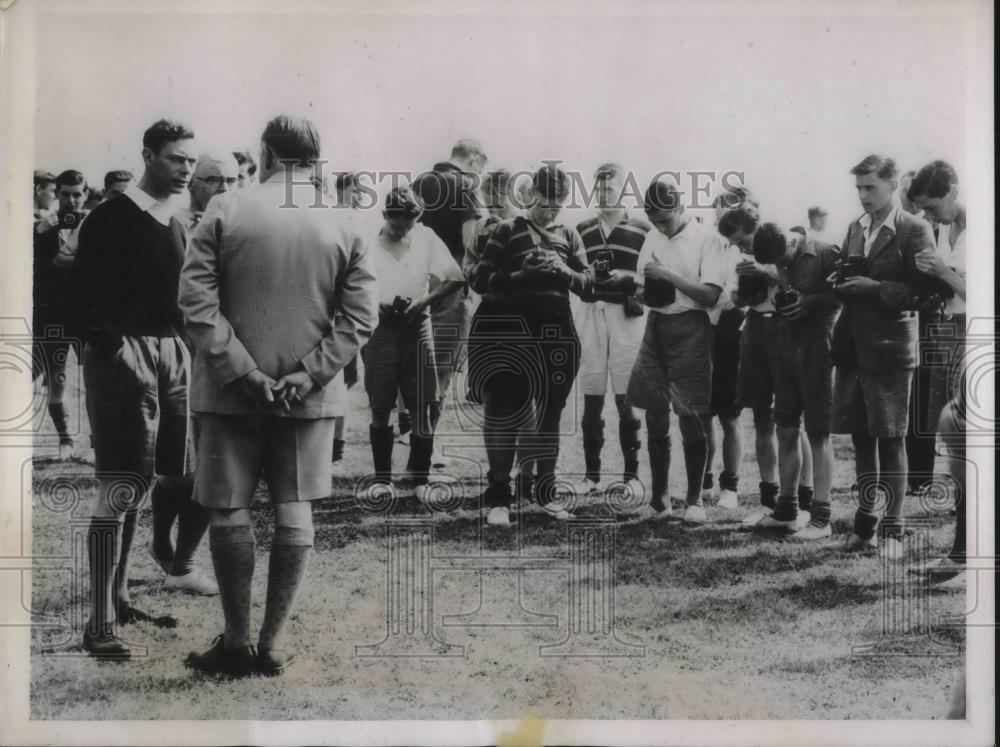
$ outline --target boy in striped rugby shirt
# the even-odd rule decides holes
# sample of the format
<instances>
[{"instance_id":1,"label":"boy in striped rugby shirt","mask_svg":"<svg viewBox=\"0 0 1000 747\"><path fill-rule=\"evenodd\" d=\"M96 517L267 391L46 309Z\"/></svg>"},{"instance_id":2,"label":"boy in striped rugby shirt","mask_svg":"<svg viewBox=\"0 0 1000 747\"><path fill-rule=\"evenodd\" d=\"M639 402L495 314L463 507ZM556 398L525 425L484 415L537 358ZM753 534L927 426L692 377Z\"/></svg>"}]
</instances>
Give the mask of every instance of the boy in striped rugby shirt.
<instances>
[{"instance_id":1,"label":"boy in striped rugby shirt","mask_svg":"<svg viewBox=\"0 0 1000 747\"><path fill-rule=\"evenodd\" d=\"M596 293L584 296L575 319L577 332L581 340L580 387L584 397L584 410L581 425L587 474L574 487L579 496L601 491L601 453L604 442L604 425L603 412L609 375L619 417L619 439L624 459L624 480L626 484L637 480L640 420L625 397L631 372L645 328L643 306L633 292L616 291ZM613 270L634 279L640 250L650 227L644 220L629 216L621 204L624 168L616 163L605 163L595 171L595 192L598 199L598 215L578 224L577 230L584 244L587 261L598 279Z\"/></svg>"}]
</instances>

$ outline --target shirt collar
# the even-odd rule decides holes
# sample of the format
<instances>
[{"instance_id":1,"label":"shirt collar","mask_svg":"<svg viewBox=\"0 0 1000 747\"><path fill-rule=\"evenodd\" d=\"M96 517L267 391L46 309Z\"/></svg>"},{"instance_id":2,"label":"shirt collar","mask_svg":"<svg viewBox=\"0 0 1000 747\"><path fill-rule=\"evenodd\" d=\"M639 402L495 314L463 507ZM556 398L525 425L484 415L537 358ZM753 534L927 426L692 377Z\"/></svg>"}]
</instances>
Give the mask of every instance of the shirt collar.
<instances>
[{"instance_id":1,"label":"shirt collar","mask_svg":"<svg viewBox=\"0 0 1000 747\"><path fill-rule=\"evenodd\" d=\"M894 233L895 231L895 223L900 209L898 205L894 205L883 222L882 225ZM867 212L860 218L859 223L863 229L870 230L872 221L872 216Z\"/></svg>"},{"instance_id":2,"label":"shirt collar","mask_svg":"<svg viewBox=\"0 0 1000 747\"><path fill-rule=\"evenodd\" d=\"M167 201L161 201L156 199L140 188L136 182L132 182L128 186L123 194L132 200L137 207L144 212L148 212L155 220L165 226L169 226L174 210Z\"/></svg>"}]
</instances>

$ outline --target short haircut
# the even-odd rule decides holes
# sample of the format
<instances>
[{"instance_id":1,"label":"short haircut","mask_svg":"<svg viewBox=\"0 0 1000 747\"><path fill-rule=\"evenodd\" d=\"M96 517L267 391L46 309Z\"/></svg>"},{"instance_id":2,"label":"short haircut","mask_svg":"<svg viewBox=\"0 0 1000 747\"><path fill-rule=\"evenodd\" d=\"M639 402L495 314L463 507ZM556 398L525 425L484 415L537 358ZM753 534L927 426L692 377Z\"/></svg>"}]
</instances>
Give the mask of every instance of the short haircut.
<instances>
[{"instance_id":1,"label":"short haircut","mask_svg":"<svg viewBox=\"0 0 1000 747\"><path fill-rule=\"evenodd\" d=\"M894 159L876 154L871 154L866 157L859 163L851 169L850 173L856 176L860 176L874 174L880 179L884 181L892 180L898 178L899 174L899 169Z\"/></svg>"},{"instance_id":2,"label":"short haircut","mask_svg":"<svg viewBox=\"0 0 1000 747\"><path fill-rule=\"evenodd\" d=\"M282 162L294 161L295 165L302 167L311 167L320 158L320 137L314 125L308 119L279 115L268 122L261 137L262 142L273 151L278 160Z\"/></svg>"},{"instance_id":3,"label":"short haircut","mask_svg":"<svg viewBox=\"0 0 1000 747\"><path fill-rule=\"evenodd\" d=\"M936 198L944 197L954 185L958 185L958 176L956 170L947 162L940 160L935 160L920 169L914 177L907 191L908 198L912 201L919 197Z\"/></svg>"},{"instance_id":4,"label":"short haircut","mask_svg":"<svg viewBox=\"0 0 1000 747\"><path fill-rule=\"evenodd\" d=\"M423 204L409 187L401 186L392 189L386 197L384 210L388 218L417 218L423 213Z\"/></svg>"},{"instance_id":5,"label":"short haircut","mask_svg":"<svg viewBox=\"0 0 1000 747\"><path fill-rule=\"evenodd\" d=\"M594 174L595 181L601 181L621 176L625 173L624 167L617 163L609 162L604 163L597 167Z\"/></svg>"},{"instance_id":6,"label":"short haircut","mask_svg":"<svg viewBox=\"0 0 1000 747\"><path fill-rule=\"evenodd\" d=\"M85 177L80 171L74 170L65 170L58 175L55 179L56 191L65 186L82 186L83 190L87 192L88 186Z\"/></svg>"},{"instance_id":7,"label":"short haircut","mask_svg":"<svg viewBox=\"0 0 1000 747\"><path fill-rule=\"evenodd\" d=\"M248 149L239 149L232 152L233 157L236 159L238 165L241 167L248 164L247 173L252 176L252 175L256 174L257 168L256 162L251 153Z\"/></svg>"},{"instance_id":8,"label":"short haircut","mask_svg":"<svg viewBox=\"0 0 1000 747\"><path fill-rule=\"evenodd\" d=\"M352 171L338 172L334 181L334 186L337 191L341 193L347 189L356 186L358 182L356 173Z\"/></svg>"},{"instance_id":9,"label":"short haircut","mask_svg":"<svg viewBox=\"0 0 1000 747\"><path fill-rule=\"evenodd\" d=\"M759 262L765 264L773 264L786 254L788 244L785 234L777 224L772 222L765 222L759 226L754 236L752 247L753 256Z\"/></svg>"},{"instance_id":10,"label":"short haircut","mask_svg":"<svg viewBox=\"0 0 1000 747\"><path fill-rule=\"evenodd\" d=\"M107 172L104 177L104 187L106 191L112 185L119 182L130 181L134 178L132 172L125 170L113 170Z\"/></svg>"},{"instance_id":11,"label":"short haircut","mask_svg":"<svg viewBox=\"0 0 1000 747\"><path fill-rule=\"evenodd\" d=\"M55 184L56 180L56 176L49 171L41 170L35 170L33 175L35 188L44 187L50 184Z\"/></svg>"},{"instance_id":12,"label":"short haircut","mask_svg":"<svg viewBox=\"0 0 1000 747\"><path fill-rule=\"evenodd\" d=\"M678 187L672 183L661 178L653 180L647 188L644 198L644 211L649 213L661 210L673 210L681 207L681 198L682 194Z\"/></svg>"},{"instance_id":13,"label":"short haircut","mask_svg":"<svg viewBox=\"0 0 1000 747\"><path fill-rule=\"evenodd\" d=\"M545 163L532 175L532 185L536 193L545 199L563 201L569 196L569 180L567 174L557 166L551 163Z\"/></svg>"},{"instance_id":14,"label":"short haircut","mask_svg":"<svg viewBox=\"0 0 1000 747\"><path fill-rule=\"evenodd\" d=\"M808 218L811 220L820 217L828 215L828 214L824 209L819 206L812 206L807 211Z\"/></svg>"},{"instance_id":15,"label":"short haircut","mask_svg":"<svg viewBox=\"0 0 1000 747\"><path fill-rule=\"evenodd\" d=\"M451 157L469 161L478 161L485 163L488 159L485 151L480 143L476 140L469 138L462 138L456 142L451 151Z\"/></svg>"},{"instance_id":16,"label":"short haircut","mask_svg":"<svg viewBox=\"0 0 1000 747\"><path fill-rule=\"evenodd\" d=\"M735 186L727 189L715 197L712 204L713 208L724 207L731 209L739 208L749 204L755 207L759 208L759 201L752 191L747 186Z\"/></svg>"},{"instance_id":17,"label":"short haircut","mask_svg":"<svg viewBox=\"0 0 1000 747\"><path fill-rule=\"evenodd\" d=\"M510 183L511 173L505 169L497 169L487 173L483 181L483 191L488 195L495 197L506 193Z\"/></svg>"},{"instance_id":18,"label":"short haircut","mask_svg":"<svg viewBox=\"0 0 1000 747\"><path fill-rule=\"evenodd\" d=\"M759 222L759 212L751 205L747 204L741 207L724 212L718 223L718 230L721 235L727 238L731 237L738 230L746 234L753 234L757 229Z\"/></svg>"},{"instance_id":19,"label":"short haircut","mask_svg":"<svg viewBox=\"0 0 1000 747\"><path fill-rule=\"evenodd\" d=\"M799 233L804 237L808 236L807 235L806 229L800 225L790 227L789 231Z\"/></svg>"},{"instance_id":20,"label":"short haircut","mask_svg":"<svg viewBox=\"0 0 1000 747\"><path fill-rule=\"evenodd\" d=\"M143 147L148 149L157 155L166 144L180 140L195 138L193 131L181 123L165 119L160 119L152 124L144 133L142 141Z\"/></svg>"}]
</instances>

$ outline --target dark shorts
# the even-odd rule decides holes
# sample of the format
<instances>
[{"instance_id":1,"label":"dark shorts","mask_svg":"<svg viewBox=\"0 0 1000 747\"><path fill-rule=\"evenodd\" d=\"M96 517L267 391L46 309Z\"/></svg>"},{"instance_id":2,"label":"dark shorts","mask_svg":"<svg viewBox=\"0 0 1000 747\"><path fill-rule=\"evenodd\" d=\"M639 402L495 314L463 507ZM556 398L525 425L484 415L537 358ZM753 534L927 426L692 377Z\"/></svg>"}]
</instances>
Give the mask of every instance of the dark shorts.
<instances>
[{"instance_id":1,"label":"dark shorts","mask_svg":"<svg viewBox=\"0 0 1000 747\"><path fill-rule=\"evenodd\" d=\"M914 369L904 369L879 373L863 370L853 366L838 366L835 373L832 432L843 434L866 433L875 438L888 438L905 437L907 431L909 408Z\"/></svg>"},{"instance_id":2,"label":"dark shorts","mask_svg":"<svg viewBox=\"0 0 1000 747\"><path fill-rule=\"evenodd\" d=\"M580 365L580 344L575 329L568 300L564 298L531 298L512 306L501 300L483 300L476 312L469 336L468 385L472 395L482 402L488 397L493 400L505 400L512 408L531 401L540 410L564 409Z\"/></svg>"},{"instance_id":3,"label":"dark shorts","mask_svg":"<svg viewBox=\"0 0 1000 747\"><path fill-rule=\"evenodd\" d=\"M96 473L133 473L145 478L154 475L177 476L189 473L191 468L188 427L188 389L190 358L184 343L178 337L125 336L122 348L110 359L88 344L84 353L84 379L95 452Z\"/></svg>"},{"instance_id":4,"label":"dark shorts","mask_svg":"<svg viewBox=\"0 0 1000 747\"><path fill-rule=\"evenodd\" d=\"M369 399L369 405L372 410L390 411L397 406L397 394L401 395L408 410L415 412L422 406L437 399L437 377L434 364L434 347L430 318L425 318L419 322L407 325L403 325L390 321L380 321L368 342L361 351L364 368L364 383Z\"/></svg>"},{"instance_id":5,"label":"dark shorts","mask_svg":"<svg viewBox=\"0 0 1000 747\"><path fill-rule=\"evenodd\" d=\"M656 411L667 411L672 407L680 415L697 415L703 417L709 415L711 394L713 330L706 311L693 310L676 314L649 313L644 334L629 382L628 398L637 408Z\"/></svg>"},{"instance_id":6,"label":"dark shorts","mask_svg":"<svg viewBox=\"0 0 1000 747\"><path fill-rule=\"evenodd\" d=\"M775 384L780 363L780 350L779 327L782 321L777 315L766 317L749 312L741 337L738 382L738 401L741 406L753 409L755 426L773 423L773 411Z\"/></svg>"},{"instance_id":7,"label":"dark shorts","mask_svg":"<svg viewBox=\"0 0 1000 747\"><path fill-rule=\"evenodd\" d=\"M800 427L804 418L805 430L808 434L825 435L831 433L833 398L833 365L830 353L832 337L832 319L829 324L815 323L805 324L782 319L779 335L779 364L776 369L775 388L775 424L784 427Z\"/></svg>"},{"instance_id":8,"label":"dark shorts","mask_svg":"<svg viewBox=\"0 0 1000 747\"><path fill-rule=\"evenodd\" d=\"M742 410L738 403L738 375L740 356L740 327L745 316L742 309L730 309L722 312L714 331L711 406L711 415L731 418L739 416Z\"/></svg>"},{"instance_id":9,"label":"dark shorts","mask_svg":"<svg viewBox=\"0 0 1000 747\"><path fill-rule=\"evenodd\" d=\"M266 480L272 503L307 501L328 497L331 493L332 475L331 454L335 428L335 418L302 419L269 415L231 415L195 413L199 431L198 445L199 456L195 479L195 501L204 506L217 509L249 508L261 477Z\"/></svg>"}]
</instances>

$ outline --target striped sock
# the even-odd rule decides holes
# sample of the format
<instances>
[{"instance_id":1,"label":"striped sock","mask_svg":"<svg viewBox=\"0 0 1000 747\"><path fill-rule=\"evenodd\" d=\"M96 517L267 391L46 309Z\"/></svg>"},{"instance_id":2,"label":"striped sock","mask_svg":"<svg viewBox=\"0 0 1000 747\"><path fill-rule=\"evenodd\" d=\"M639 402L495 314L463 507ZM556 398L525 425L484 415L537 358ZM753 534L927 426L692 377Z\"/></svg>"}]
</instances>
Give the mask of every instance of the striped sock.
<instances>
[{"instance_id":1,"label":"striped sock","mask_svg":"<svg viewBox=\"0 0 1000 747\"><path fill-rule=\"evenodd\" d=\"M811 515L810 521L810 525L819 528L824 528L829 525L831 517L831 503L816 502L812 504L810 511Z\"/></svg>"},{"instance_id":2,"label":"striped sock","mask_svg":"<svg viewBox=\"0 0 1000 747\"><path fill-rule=\"evenodd\" d=\"M798 512L798 500L796 495L780 495L777 500L777 504L772 516L775 521L793 521L797 518Z\"/></svg>"},{"instance_id":3,"label":"striped sock","mask_svg":"<svg viewBox=\"0 0 1000 747\"><path fill-rule=\"evenodd\" d=\"M798 487L798 506L801 511L810 511L814 498L814 489L808 486L800 485Z\"/></svg>"}]
</instances>

